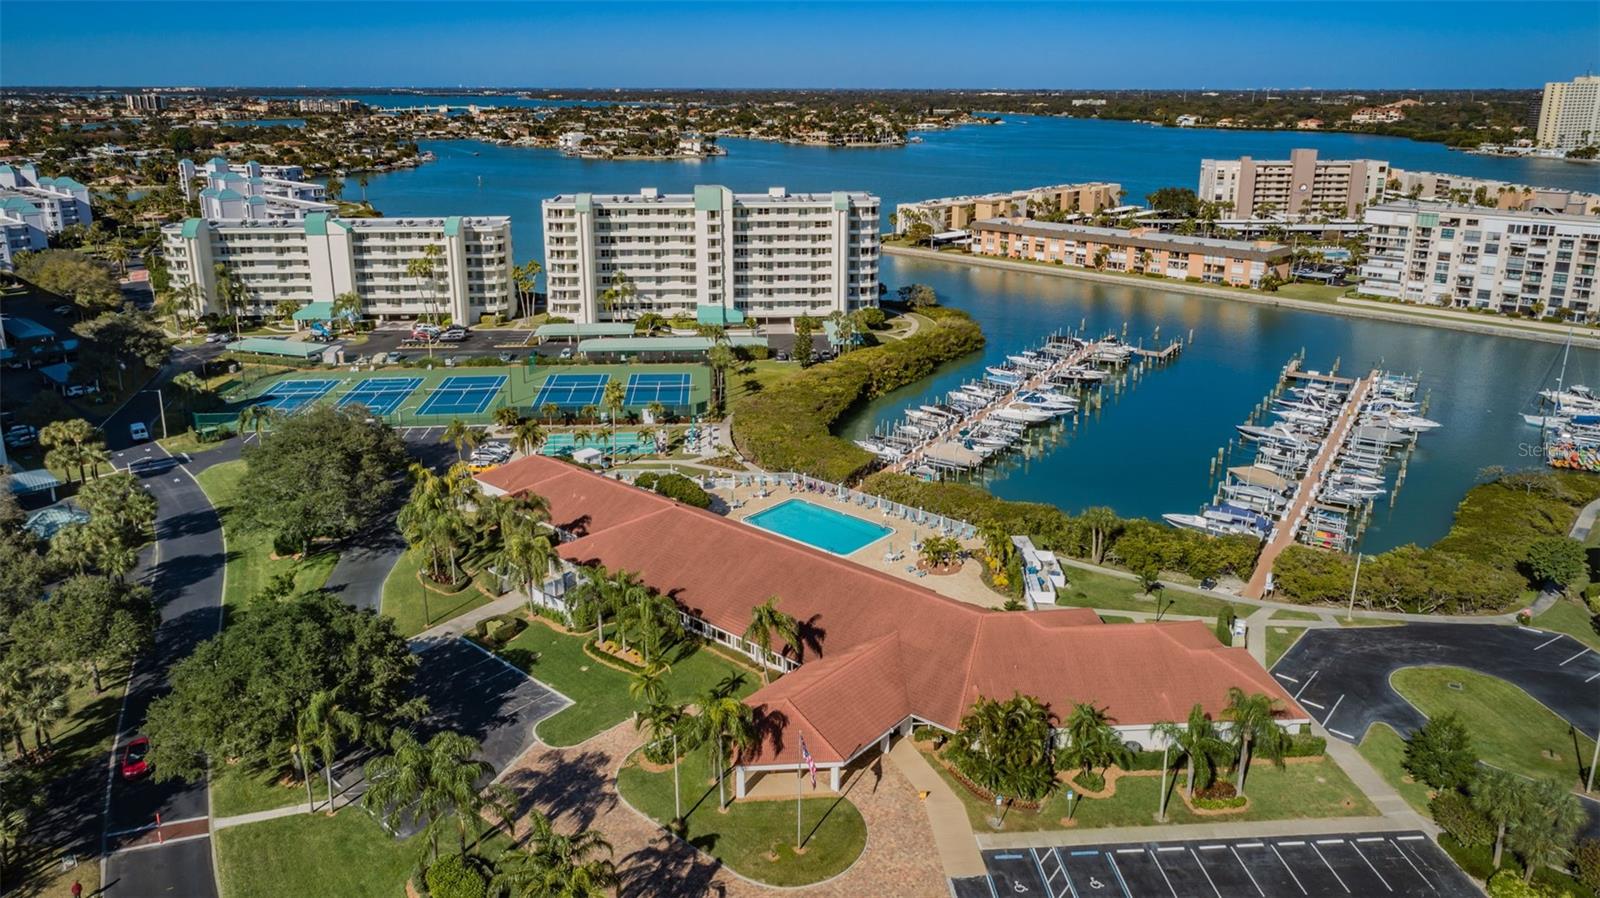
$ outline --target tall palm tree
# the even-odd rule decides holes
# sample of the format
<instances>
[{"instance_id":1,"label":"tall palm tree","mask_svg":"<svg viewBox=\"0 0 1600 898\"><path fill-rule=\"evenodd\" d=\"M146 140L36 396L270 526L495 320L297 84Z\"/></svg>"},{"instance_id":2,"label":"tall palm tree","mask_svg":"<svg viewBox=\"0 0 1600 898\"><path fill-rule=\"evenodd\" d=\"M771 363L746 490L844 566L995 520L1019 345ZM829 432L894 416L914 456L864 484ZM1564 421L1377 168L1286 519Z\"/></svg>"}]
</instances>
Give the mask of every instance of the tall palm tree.
<instances>
[{"instance_id":1,"label":"tall palm tree","mask_svg":"<svg viewBox=\"0 0 1600 898\"><path fill-rule=\"evenodd\" d=\"M440 442L451 444L457 452L458 462L463 460L463 453L466 448L475 448L482 438L481 433L473 428L461 419L456 418L449 423L441 435Z\"/></svg>"},{"instance_id":2,"label":"tall palm tree","mask_svg":"<svg viewBox=\"0 0 1600 898\"><path fill-rule=\"evenodd\" d=\"M460 850L465 851L469 831L480 832L484 822L480 815L486 803L475 783L491 769L487 763L472 759L480 748L478 741L451 731L440 732L422 744L408 730L396 729L390 739L390 753L368 763L363 771L369 786L362 798L363 806L380 817L391 830L408 820L429 820L425 832L429 861L438 857L438 836L445 827L453 823L457 830Z\"/></svg>"},{"instance_id":3,"label":"tall palm tree","mask_svg":"<svg viewBox=\"0 0 1600 898\"><path fill-rule=\"evenodd\" d=\"M327 812L331 816L335 809L335 794L333 771L341 741L347 738L356 739L365 738L371 731L371 727L362 717L341 704L336 690L321 690L313 694L297 727L311 748L320 755L326 776L328 803ZM308 784L310 771L308 766L307 772Z\"/></svg>"},{"instance_id":4,"label":"tall palm tree","mask_svg":"<svg viewBox=\"0 0 1600 898\"><path fill-rule=\"evenodd\" d=\"M1107 507L1099 506L1086 509L1077 521L1088 533L1089 538L1090 560L1098 565L1103 561L1111 540L1121 523L1113 510Z\"/></svg>"},{"instance_id":5,"label":"tall palm tree","mask_svg":"<svg viewBox=\"0 0 1600 898\"><path fill-rule=\"evenodd\" d=\"M512 448L516 451L526 454L532 454L544 440L544 430L538 421L530 418L521 421L514 427L511 439Z\"/></svg>"},{"instance_id":6,"label":"tall palm tree","mask_svg":"<svg viewBox=\"0 0 1600 898\"><path fill-rule=\"evenodd\" d=\"M1226 758L1229 753L1229 745L1221 736L1215 724L1200 704L1196 703L1191 709L1186 722L1181 725L1170 722L1159 723L1156 729L1175 750L1174 762L1182 760L1186 767L1186 789L1192 796L1198 781L1200 789L1209 786L1215 775L1216 764Z\"/></svg>"},{"instance_id":7,"label":"tall palm tree","mask_svg":"<svg viewBox=\"0 0 1600 898\"><path fill-rule=\"evenodd\" d=\"M269 425L275 417L275 412L271 407L256 405L248 405L243 408L239 415L239 426L241 430L248 429L258 438L263 427Z\"/></svg>"},{"instance_id":8,"label":"tall palm tree","mask_svg":"<svg viewBox=\"0 0 1600 898\"><path fill-rule=\"evenodd\" d=\"M7 789L0 793L0 869L9 869L8 865L13 859L13 853L20 843L28 828L28 807L23 797L17 793L17 789Z\"/></svg>"},{"instance_id":9,"label":"tall palm tree","mask_svg":"<svg viewBox=\"0 0 1600 898\"><path fill-rule=\"evenodd\" d=\"M752 609L750 623L743 637L761 649L761 671L764 684L769 682L768 665L773 657L772 644L774 636L781 638L791 647L798 651L800 641L798 621L791 615L777 609L778 596L774 595Z\"/></svg>"},{"instance_id":10,"label":"tall palm tree","mask_svg":"<svg viewBox=\"0 0 1600 898\"><path fill-rule=\"evenodd\" d=\"M603 390L601 404L607 413L609 436L609 454L611 463L615 465L615 445L617 420L622 414L626 394L624 385L620 381L613 379L608 381Z\"/></svg>"},{"instance_id":11,"label":"tall palm tree","mask_svg":"<svg viewBox=\"0 0 1600 898\"><path fill-rule=\"evenodd\" d=\"M419 463L411 466L413 484L410 498L397 515L397 524L403 536L411 547L422 552L436 581L445 582L445 567L447 563L452 583L458 578L458 552L470 535L470 525L463 508L465 496L461 482L471 478L459 476L460 465L442 477Z\"/></svg>"},{"instance_id":12,"label":"tall palm tree","mask_svg":"<svg viewBox=\"0 0 1600 898\"><path fill-rule=\"evenodd\" d=\"M519 318L526 314L531 314L533 310L532 306L526 304L532 297L535 291L537 278L543 269L539 262L530 260L522 265L513 268L513 280L516 290L518 300L517 313L512 317Z\"/></svg>"},{"instance_id":13,"label":"tall palm tree","mask_svg":"<svg viewBox=\"0 0 1600 898\"><path fill-rule=\"evenodd\" d=\"M575 588L566 595L566 603L569 609L569 615L590 610L594 613L597 629L597 642L604 643L604 615L614 607L611 581L612 575L603 565L595 563L586 570Z\"/></svg>"},{"instance_id":14,"label":"tall palm tree","mask_svg":"<svg viewBox=\"0 0 1600 898\"><path fill-rule=\"evenodd\" d=\"M1092 772L1095 767L1107 768L1113 764L1130 762L1131 752L1122 741L1105 710L1090 703L1078 703L1063 725L1069 742L1060 752L1063 761L1087 774Z\"/></svg>"},{"instance_id":15,"label":"tall palm tree","mask_svg":"<svg viewBox=\"0 0 1600 898\"><path fill-rule=\"evenodd\" d=\"M1528 794L1523 787L1523 782L1517 775L1498 768L1486 768L1479 773L1468 794L1473 806L1496 826L1496 836L1493 855L1493 865L1497 870L1501 865L1509 822L1522 818L1527 811L1523 806Z\"/></svg>"},{"instance_id":16,"label":"tall palm tree","mask_svg":"<svg viewBox=\"0 0 1600 898\"><path fill-rule=\"evenodd\" d=\"M537 522L527 517L518 515L511 518L503 526L499 549L495 556L495 567L500 573L522 586L525 595L532 601L534 591L542 587L555 561L555 551L548 537L538 530Z\"/></svg>"},{"instance_id":17,"label":"tall palm tree","mask_svg":"<svg viewBox=\"0 0 1600 898\"><path fill-rule=\"evenodd\" d=\"M1549 779L1520 784L1526 795L1519 803L1521 812L1509 828L1507 843L1521 858L1524 864L1524 882L1530 884L1535 873L1544 867L1561 864L1569 855L1578 831L1587 822L1587 816L1576 796L1571 793L1567 784Z\"/></svg>"},{"instance_id":18,"label":"tall palm tree","mask_svg":"<svg viewBox=\"0 0 1600 898\"><path fill-rule=\"evenodd\" d=\"M992 569L1001 569L1007 564L1016 550L1008 528L994 519L986 519L978 525L978 533L985 546L985 553L992 563Z\"/></svg>"},{"instance_id":19,"label":"tall palm tree","mask_svg":"<svg viewBox=\"0 0 1600 898\"><path fill-rule=\"evenodd\" d=\"M707 352L706 361L712 372L713 404L719 410L725 408L726 396L726 374L736 366L737 360L731 347L725 343L716 343Z\"/></svg>"},{"instance_id":20,"label":"tall palm tree","mask_svg":"<svg viewBox=\"0 0 1600 898\"><path fill-rule=\"evenodd\" d=\"M1232 735L1238 745L1238 756L1235 762L1238 773L1237 793L1242 797L1245 793L1245 780L1254 754L1264 755L1281 769L1289 737L1276 722L1275 715L1277 700L1263 693L1248 694L1238 687L1229 687L1228 704L1222 715L1231 725Z\"/></svg>"},{"instance_id":21,"label":"tall palm tree","mask_svg":"<svg viewBox=\"0 0 1600 898\"><path fill-rule=\"evenodd\" d=\"M598 831L586 830L569 835L557 832L545 816L535 810L529 814L529 833L522 846L506 850L495 860L495 870L489 885L491 894L513 898L608 898L619 881L611 856L614 848Z\"/></svg>"},{"instance_id":22,"label":"tall palm tree","mask_svg":"<svg viewBox=\"0 0 1600 898\"><path fill-rule=\"evenodd\" d=\"M670 673L671 666L659 660L650 664L630 677L628 691L631 698L648 706L656 706L664 702L666 697L665 675Z\"/></svg>"},{"instance_id":23,"label":"tall palm tree","mask_svg":"<svg viewBox=\"0 0 1600 898\"><path fill-rule=\"evenodd\" d=\"M637 296L637 288L627 274L620 269L613 273L608 286L601 294L600 303L602 310L610 313L614 311L620 306L625 310L631 307Z\"/></svg>"},{"instance_id":24,"label":"tall palm tree","mask_svg":"<svg viewBox=\"0 0 1600 898\"><path fill-rule=\"evenodd\" d=\"M36 750L54 748L48 727L65 716L69 710L68 693L71 687L71 679L66 673L52 668L36 669L30 672L19 665L6 671L6 684L0 690L7 698L7 706L14 708L19 721L32 728Z\"/></svg>"},{"instance_id":25,"label":"tall palm tree","mask_svg":"<svg viewBox=\"0 0 1600 898\"><path fill-rule=\"evenodd\" d=\"M697 720L701 736L709 746L712 764L716 773L719 796L719 809L725 810L727 806L724 782L730 751L736 754L746 751L754 746L756 738L753 708L731 695L725 695L714 689L701 697L698 704Z\"/></svg>"}]
</instances>

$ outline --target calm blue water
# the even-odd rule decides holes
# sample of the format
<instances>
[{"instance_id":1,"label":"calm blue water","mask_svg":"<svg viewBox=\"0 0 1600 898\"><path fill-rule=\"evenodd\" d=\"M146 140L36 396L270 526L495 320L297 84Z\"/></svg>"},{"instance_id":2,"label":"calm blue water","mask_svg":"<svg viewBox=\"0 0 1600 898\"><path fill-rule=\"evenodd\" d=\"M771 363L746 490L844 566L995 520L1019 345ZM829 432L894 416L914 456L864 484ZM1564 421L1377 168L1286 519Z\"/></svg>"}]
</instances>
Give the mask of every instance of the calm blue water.
<instances>
[{"instance_id":1,"label":"calm blue water","mask_svg":"<svg viewBox=\"0 0 1600 898\"><path fill-rule=\"evenodd\" d=\"M800 542L840 555L847 555L891 533L891 528L800 499L790 499L780 504L752 515L746 519L748 523Z\"/></svg>"},{"instance_id":2,"label":"calm blue water","mask_svg":"<svg viewBox=\"0 0 1600 898\"><path fill-rule=\"evenodd\" d=\"M885 257L882 277L891 289L912 281L932 284L947 303L971 311L989 336L988 359L1037 343L1048 331L1088 325L1092 332L1128 327L1129 337L1148 336L1159 326L1164 339L1195 332L1195 343L1174 366L1149 373L1053 449L995 475L988 486L1003 497L1049 501L1073 511L1100 503L1139 517L1194 510L1209 496L1208 463L1271 385L1288 357L1305 348L1308 367L1325 369L1337 358L1348 373L1376 363L1421 374L1433 398L1429 414L1446 426L1423 438L1392 509L1381 505L1364 545L1370 550L1435 539L1447 529L1452 509L1485 465L1528 465L1519 448L1537 436L1516 418L1558 360L1560 346L1253 306L1179 294L1152 286L1123 287ZM538 201L562 192L633 192L644 186L684 192L697 183L719 183L741 191L780 185L796 190L865 189L883 197L885 217L898 201L1067 181L1116 180L1136 199L1163 185L1195 186L1201 157L1283 157L1296 146L1315 146L1326 158L1377 157L1403 168L1464 173L1530 184L1600 190L1600 169L1572 163L1471 156L1433 144L1351 135L1169 129L1118 122L1022 117L998 125L924 134L924 142L897 149L824 149L728 139L729 156L690 162L605 162L574 159L549 151L460 142L424 143L439 159L420 168L373 176L366 195L386 215L506 214L512 216L514 251L519 261L542 256ZM933 384L880 400L847 423L852 432L864 431L912 400L982 371L983 359L942 371ZM1600 353L1574 350L1568 381L1600 379Z\"/></svg>"}]
</instances>

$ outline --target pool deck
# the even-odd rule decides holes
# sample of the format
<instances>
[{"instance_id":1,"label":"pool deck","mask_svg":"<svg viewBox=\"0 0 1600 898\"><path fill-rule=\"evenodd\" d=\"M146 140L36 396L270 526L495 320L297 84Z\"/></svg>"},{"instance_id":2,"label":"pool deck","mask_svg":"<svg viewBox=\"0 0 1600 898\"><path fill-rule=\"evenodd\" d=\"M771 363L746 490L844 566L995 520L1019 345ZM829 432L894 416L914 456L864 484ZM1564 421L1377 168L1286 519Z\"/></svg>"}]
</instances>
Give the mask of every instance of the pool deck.
<instances>
[{"instance_id":1,"label":"pool deck","mask_svg":"<svg viewBox=\"0 0 1600 898\"><path fill-rule=\"evenodd\" d=\"M883 512L849 504L824 494L791 489L786 486L767 487L765 496L761 495L763 488L754 485L712 491L730 506L729 516L742 522L749 516L792 499L797 498L890 528L893 532L843 557L854 563L889 574L930 589L952 599L984 607L999 608L1006 600L981 582L981 560L970 556L956 574L917 576L906 568L916 563L916 554L910 547L914 532L922 537L936 534L936 530L887 515ZM981 540L963 540L961 545L970 550L981 550ZM885 557L891 544L895 551L905 554L897 561L888 561Z\"/></svg>"}]
</instances>

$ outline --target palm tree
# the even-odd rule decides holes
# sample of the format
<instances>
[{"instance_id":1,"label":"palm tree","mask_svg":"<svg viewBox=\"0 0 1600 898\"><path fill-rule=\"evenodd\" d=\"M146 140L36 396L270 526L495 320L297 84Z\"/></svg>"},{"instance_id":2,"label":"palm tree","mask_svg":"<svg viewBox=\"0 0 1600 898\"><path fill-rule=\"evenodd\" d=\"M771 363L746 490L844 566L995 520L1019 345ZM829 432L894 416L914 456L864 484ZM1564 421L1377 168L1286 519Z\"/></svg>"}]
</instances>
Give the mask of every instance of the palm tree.
<instances>
[{"instance_id":1,"label":"palm tree","mask_svg":"<svg viewBox=\"0 0 1600 898\"><path fill-rule=\"evenodd\" d=\"M474 448L481 439L481 435L474 429L461 419L457 418L450 422L441 434L440 441L453 445L458 455L458 462L463 459L463 452L465 448Z\"/></svg>"},{"instance_id":2,"label":"palm tree","mask_svg":"<svg viewBox=\"0 0 1600 898\"><path fill-rule=\"evenodd\" d=\"M0 687L0 694L6 697L6 706L12 709L20 723L32 728L36 749L41 751L54 747L48 730L50 725L66 716L69 710L68 693L71 687L71 679L66 673L50 668L28 670L23 664L6 668L4 685Z\"/></svg>"},{"instance_id":3,"label":"palm tree","mask_svg":"<svg viewBox=\"0 0 1600 898\"><path fill-rule=\"evenodd\" d=\"M1509 828L1507 843L1521 858L1524 864L1524 883L1531 883L1534 874L1542 868L1561 864L1569 854L1577 833L1587 820L1587 815L1567 785L1559 781L1547 779L1519 784L1526 796L1518 803L1519 813Z\"/></svg>"},{"instance_id":4,"label":"palm tree","mask_svg":"<svg viewBox=\"0 0 1600 898\"><path fill-rule=\"evenodd\" d=\"M429 820L425 832L429 860L438 858L438 834L451 821L456 825L461 850L465 852L468 831L480 831L484 822L479 815L486 803L475 784L479 778L492 770L487 763L472 759L480 748L478 741L451 731L440 732L422 744L408 730L396 729L390 739L390 753L368 763L363 770L369 786L362 799L364 807L380 816L386 826L394 830L406 820Z\"/></svg>"},{"instance_id":5,"label":"palm tree","mask_svg":"<svg viewBox=\"0 0 1600 898\"><path fill-rule=\"evenodd\" d=\"M719 410L725 407L726 393L726 373L733 369L738 361L731 347L724 343L716 343L707 351L706 360L712 372L713 404Z\"/></svg>"},{"instance_id":6,"label":"palm tree","mask_svg":"<svg viewBox=\"0 0 1600 898\"><path fill-rule=\"evenodd\" d=\"M491 894L517 898L608 898L619 881L614 864L610 859L614 849L598 831L586 830L569 835L557 832L546 817L536 810L529 814L530 831L522 847L505 850L495 861L495 871L489 885Z\"/></svg>"},{"instance_id":7,"label":"palm tree","mask_svg":"<svg viewBox=\"0 0 1600 898\"><path fill-rule=\"evenodd\" d=\"M542 443L544 436L543 428L537 420L531 419L526 419L521 421L514 427L511 440L512 449L530 455Z\"/></svg>"},{"instance_id":8,"label":"palm tree","mask_svg":"<svg viewBox=\"0 0 1600 898\"><path fill-rule=\"evenodd\" d=\"M1087 508L1079 518L1079 524L1088 531L1090 539L1090 560L1096 564L1101 564L1109 547L1111 538L1122 523L1113 510L1107 507L1098 506Z\"/></svg>"},{"instance_id":9,"label":"palm tree","mask_svg":"<svg viewBox=\"0 0 1600 898\"><path fill-rule=\"evenodd\" d=\"M624 385L618 380L613 379L608 381L603 390L601 405L606 410L608 419L609 437L610 462L615 465L615 443L617 419L622 415L626 393Z\"/></svg>"},{"instance_id":10,"label":"palm tree","mask_svg":"<svg viewBox=\"0 0 1600 898\"><path fill-rule=\"evenodd\" d=\"M631 306L637 295L637 289L628 275L620 270L613 273L608 286L602 293L600 297L600 304L603 311L610 313L620 306L625 309Z\"/></svg>"},{"instance_id":11,"label":"palm tree","mask_svg":"<svg viewBox=\"0 0 1600 898\"><path fill-rule=\"evenodd\" d=\"M1496 836L1493 855L1493 866L1497 869L1501 866L1505 841L1509 823L1524 816L1527 811L1522 805L1528 795L1521 779L1508 771L1496 768L1486 768L1479 773L1468 794L1473 806L1496 826Z\"/></svg>"},{"instance_id":12,"label":"palm tree","mask_svg":"<svg viewBox=\"0 0 1600 898\"><path fill-rule=\"evenodd\" d=\"M15 789L7 789L0 793L0 869L10 869L6 866L13 860L12 855L27 831L28 825L27 805Z\"/></svg>"},{"instance_id":13,"label":"palm tree","mask_svg":"<svg viewBox=\"0 0 1600 898\"><path fill-rule=\"evenodd\" d=\"M1230 747L1221 737L1214 723L1197 702L1190 710L1186 723L1182 725L1171 722L1157 723L1156 731L1176 753L1174 760L1182 760L1186 767L1186 791L1193 797L1196 788L1197 772L1200 789L1208 787L1214 778L1216 762L1225 759ZM1163 815L1165 803L1165 793L1163 799Z\"/></svg>"},{"instance_id":14,"label":"palm tree","mask_svg":"<svg viewBox=\"0 0 1600 898\"><path fill-rule=\"evenodd\" d=\"M514 318L520 318L523 314L532 313L532 307L523 304L532 297L535 291L537 278L543 269L539 262L530 260L522 265L513 268L512 276L519 302Z\"/></svg>"},{"instance_id":15,"label":"palm tree","mask_svg":"<svg viewBox=\"0 0 1600 898\"><path fill-rule=\"evenodd\" d=\"M534 591L542 586L555 560L555 551L548 537L539 531L537 522L526 515L514 515L502 524L500 547L495 556L495 568L504 576L521 585L531 604Z\"/></svg>"},{"instance_id":16,"label":"palm tree","mask_svg":"<svg viewBox=\"0 0 1600 898\"><path fill-rule=\"evenodd\" d=\"M800 641L798 621L792 616L777 609L778 596L774 595L752 609L750 623L743 637L761 649L761 671L764 684L769 682L768 666L773 657L772 648L773 636L779 637L798 651Z\"/></svg>"},{"instance_id":17,"label":"palm tree","mask_svg":"<svg viewBox=\"0 0 1600 898\"><path fill-rule=\"evenodd\" d=\"M419 294L423 294L424 306L434 309L428 317L437 317L437 297L442 251L438 245L430 244L422 249L420 255L409 260L406 265L405 274L416 282ZM424 285L431 285L435 295L432 303L427 303L427 296L424 292ZM429 358L432 360L434 341L429 340L428 345Z\"/></svg>"},{"instance_id":18,"label":"palm tree","mask_svg":"<svg viewBox=\"0 0 1600 898\"><path fill-rule=\"evenodd\" d=\"M242 430L248 428L258 439L263 426L271 423L275 415L275 411L269 407L257 405L249 405L241 410L239 417L239 425Z\"/></svg>"},{"instance_id":19,"label":"palm tree","mask_svg":"<svg viewBox=\"0 0 1600 898\"><path fill-rule=\"evenodd\" d=\"M310 748L320 754L326 776L328 802L327 813L331 816L335 809L335 791L332 771L337 758L340 741L345 738L364 738L370 731L370 726L358 715L340 704L337 690L321 690L313 694L297 725L297 729L307 741ZM308 784L310 772L308 765L306 772Z\"/></svg>"},{"instance_id":20,"label":"palm tree","mask_svg":"<svg viewBox=\"0 0 1600 898\"><path fill-rule=\"evenodd\" d=\"M984 544L986 557L990 560L992 570L999 570L1005 567L1016 550L1008 529L1004 525L993 519L986 519L978 525L978 533Z\"/></svg>"},{"instance_id":21,"label":"palm tree","mask_svg":"<svg viewBox=\"0 0 1600 898\"><path fill-rule=\"evenodd\" d=\"M628 691L631 698L648 706L657 706L665 701L666 693L665 675L670 673L671 667L665 662L658 660L648 664L645 668L633 674L630 678Z\"/></svg>"},{"instance_id":22,"label":"palm tree","mask_svg":"<svg viewBox=\"0 0 1600 898\"><path fill-rule=\"evenodd\" d=\"M226 264L218 262L213 265L218 294L224 308L233 319L236 340L240 338L242 313L246 296L246 289L236 272Z\"/></svg>"},{"instance_id":23,"label":"palm tree","mask_svg":"<svg viewBox=\"0 0 1600 898\"><path fill-rule=\"evenodd\" d=\"M1277 700L1263 693L1248 694L1237 687L1230 687L1228 693L1228 705L1222 716L1231 723L1232 735L1237 742L1238 754L1235 763L1238 773L1237 793L1242 797L1245 793L1245 780L1254 754L1260 753L1281 769L1289 737L1276 722L1275 715Z\"/></svg>"},{"instance_id":24,"label":"palm tree","mask_svg":"<svg viewBox=\"0 0 1600 898\"><path fill-rule=\"evenodd\" d=\"M420 464L413 464L411 468L413 483L410 498L400 511L396 522L409 546L422 552L428 562L431 575L436 582L446 582L442 563L448 563L451 583L456 580L458 550L469 535L470 527L463 509L466 489L470 489L470 476L463 476L466 470L458 466L442 477Z\"/></svg>"},{"instance_id":25,"label":"palm tree","mask_svg":"<svg viewBox=\"0 0 1600 898\"><path fill-rule=\"evenodd\" d=\"M604 614L616 607L613 576L603 565L597 564L590 566L574 589L566 595L566 599L569 609L575 612L581 609L593 611L596 621L597 631L597 642L604 644Z\"/></svg>"},{"instance_id":26,"label":"palm tree","mask_svg":"<svg viewBox=\"0 0 1600 898\"><path fill-rule=\"evenodd\" d=\"M370 180L369 175L365 172L358 174L357 181L358 185L361 191L361 200L364 205L367 201L367 196L366 191Z\"/></svg>"},{"instance_id":27,"label":"palm tree","mask_svg":"<svg viewBox=\"0 0 1600 898\"><path fill-rule=\"evenodd\" d=\"M360 318L361 308L361 300L359 294L354 291L348 291L336 295L332 301L331 314L336 319L342 319L348 324L352 325Z\"/></svg>"},{"instance_id":28,"label":"palm tree","mask_svg":"<svg viewBox=\"0 0 1600 898\"><path fill-rule=\"evenodd\" d=\"M719 690L714 689L701 697L698 703L699 712L697 718L701 736L708 744L717 780L719 796L719 809L726 810L727 804L724 783L730 748L736 754L746 751L755 744L756 734L753 708L731 695L721 694Z\"/></svg>"},{"instance_id":29,"label":"palm tree","mask_svg":"<svg viewBox=\"0 0 1600 898\"><path fill-rule=\"evenodd\" d=\"M1079 769L1085 774L1091 774L1094 767L1107 768L1116 763L1130 764L1132 754L1111 725L1112 721L1103 710L1090 703L1080 703L1075 705L1064 726L1069 743L1058 753L1063 762Z\"/></svg>"}]
</instances>

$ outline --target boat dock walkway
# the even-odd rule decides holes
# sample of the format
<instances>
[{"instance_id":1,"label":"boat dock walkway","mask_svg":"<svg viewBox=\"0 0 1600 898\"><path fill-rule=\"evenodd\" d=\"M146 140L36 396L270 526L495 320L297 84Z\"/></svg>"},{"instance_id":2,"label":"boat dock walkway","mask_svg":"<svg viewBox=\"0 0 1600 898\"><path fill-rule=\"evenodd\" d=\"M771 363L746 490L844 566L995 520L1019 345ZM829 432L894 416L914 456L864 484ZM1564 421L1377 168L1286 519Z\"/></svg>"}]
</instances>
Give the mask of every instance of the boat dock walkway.
<instances>
[{"instance_id":1,"label":"boat dock walkway","mask_svg":"<svg viewBox=\"0 0 1600 898\"><path fill-rule=\"evenodd\" d=\"M1293 499L1262 549L1251 577L1243 593L1246 598L1262 599L1266 592L1267 580L1276 559L1288 545L1296 542L1300 525L1309 507L1316 504L1320 482L1339 453L1359 415L1366 396L1378 376L1376 371L1359 380L1299 371L1298 362L1292 362L1285 372L1285 378L1317 380L1330 383L1353 384L1344 406L1329 432L1314 460L1297 486Z\"/></svg>"},{"instance_id":2,"label":"boat dock walkway","mask_svg":"<svg viewBox=\"0 0 1600 898\"><path fill-rule=\"evenodd\" d=\"M1291 381L1302 381L1341 386L1350 386L1356 383L1356 379L1339 376L1335 373L1325 373L1301 370L1301 360L1297 358L1290 361L1283 371L1283 379ZM1333 371L1337 372L1337 361Z\"/></svg>"},{"instance_id":3,"label":"boat dock walkway","mask_svg":"<svg viewBox=\"0 0 1600 898\"><path fill-rule=\"evenodd\" d=\"M1133 353L1142 357L1164 362L1176 357L1182 350L1183 346L1182 341L1174 340L1166 346L1160 349L1147 349L1140 347L1132 347Z\"/></svg>"},{"instance_id":4,"label":"boat dock walkway","mask_svg":"<svg viewBox=\"0 0 1600 898\"><path fill-rule=\"evenodd\" d=\"M910 470L937 453L955 454L952 450L973 454L959 445L958 439L962 431L981 423L994 411L1009 406L1022 394L1039 388L1043 385L1051 383L1053 376L1065 369L1084 364L1103 346L1103 341L1090 342L1058 360L1049 367L1025 379L1005 394L1003 398L952 423L949 427L888 466L888 470L900 473Z\"/></svg>"}]
</instances>

